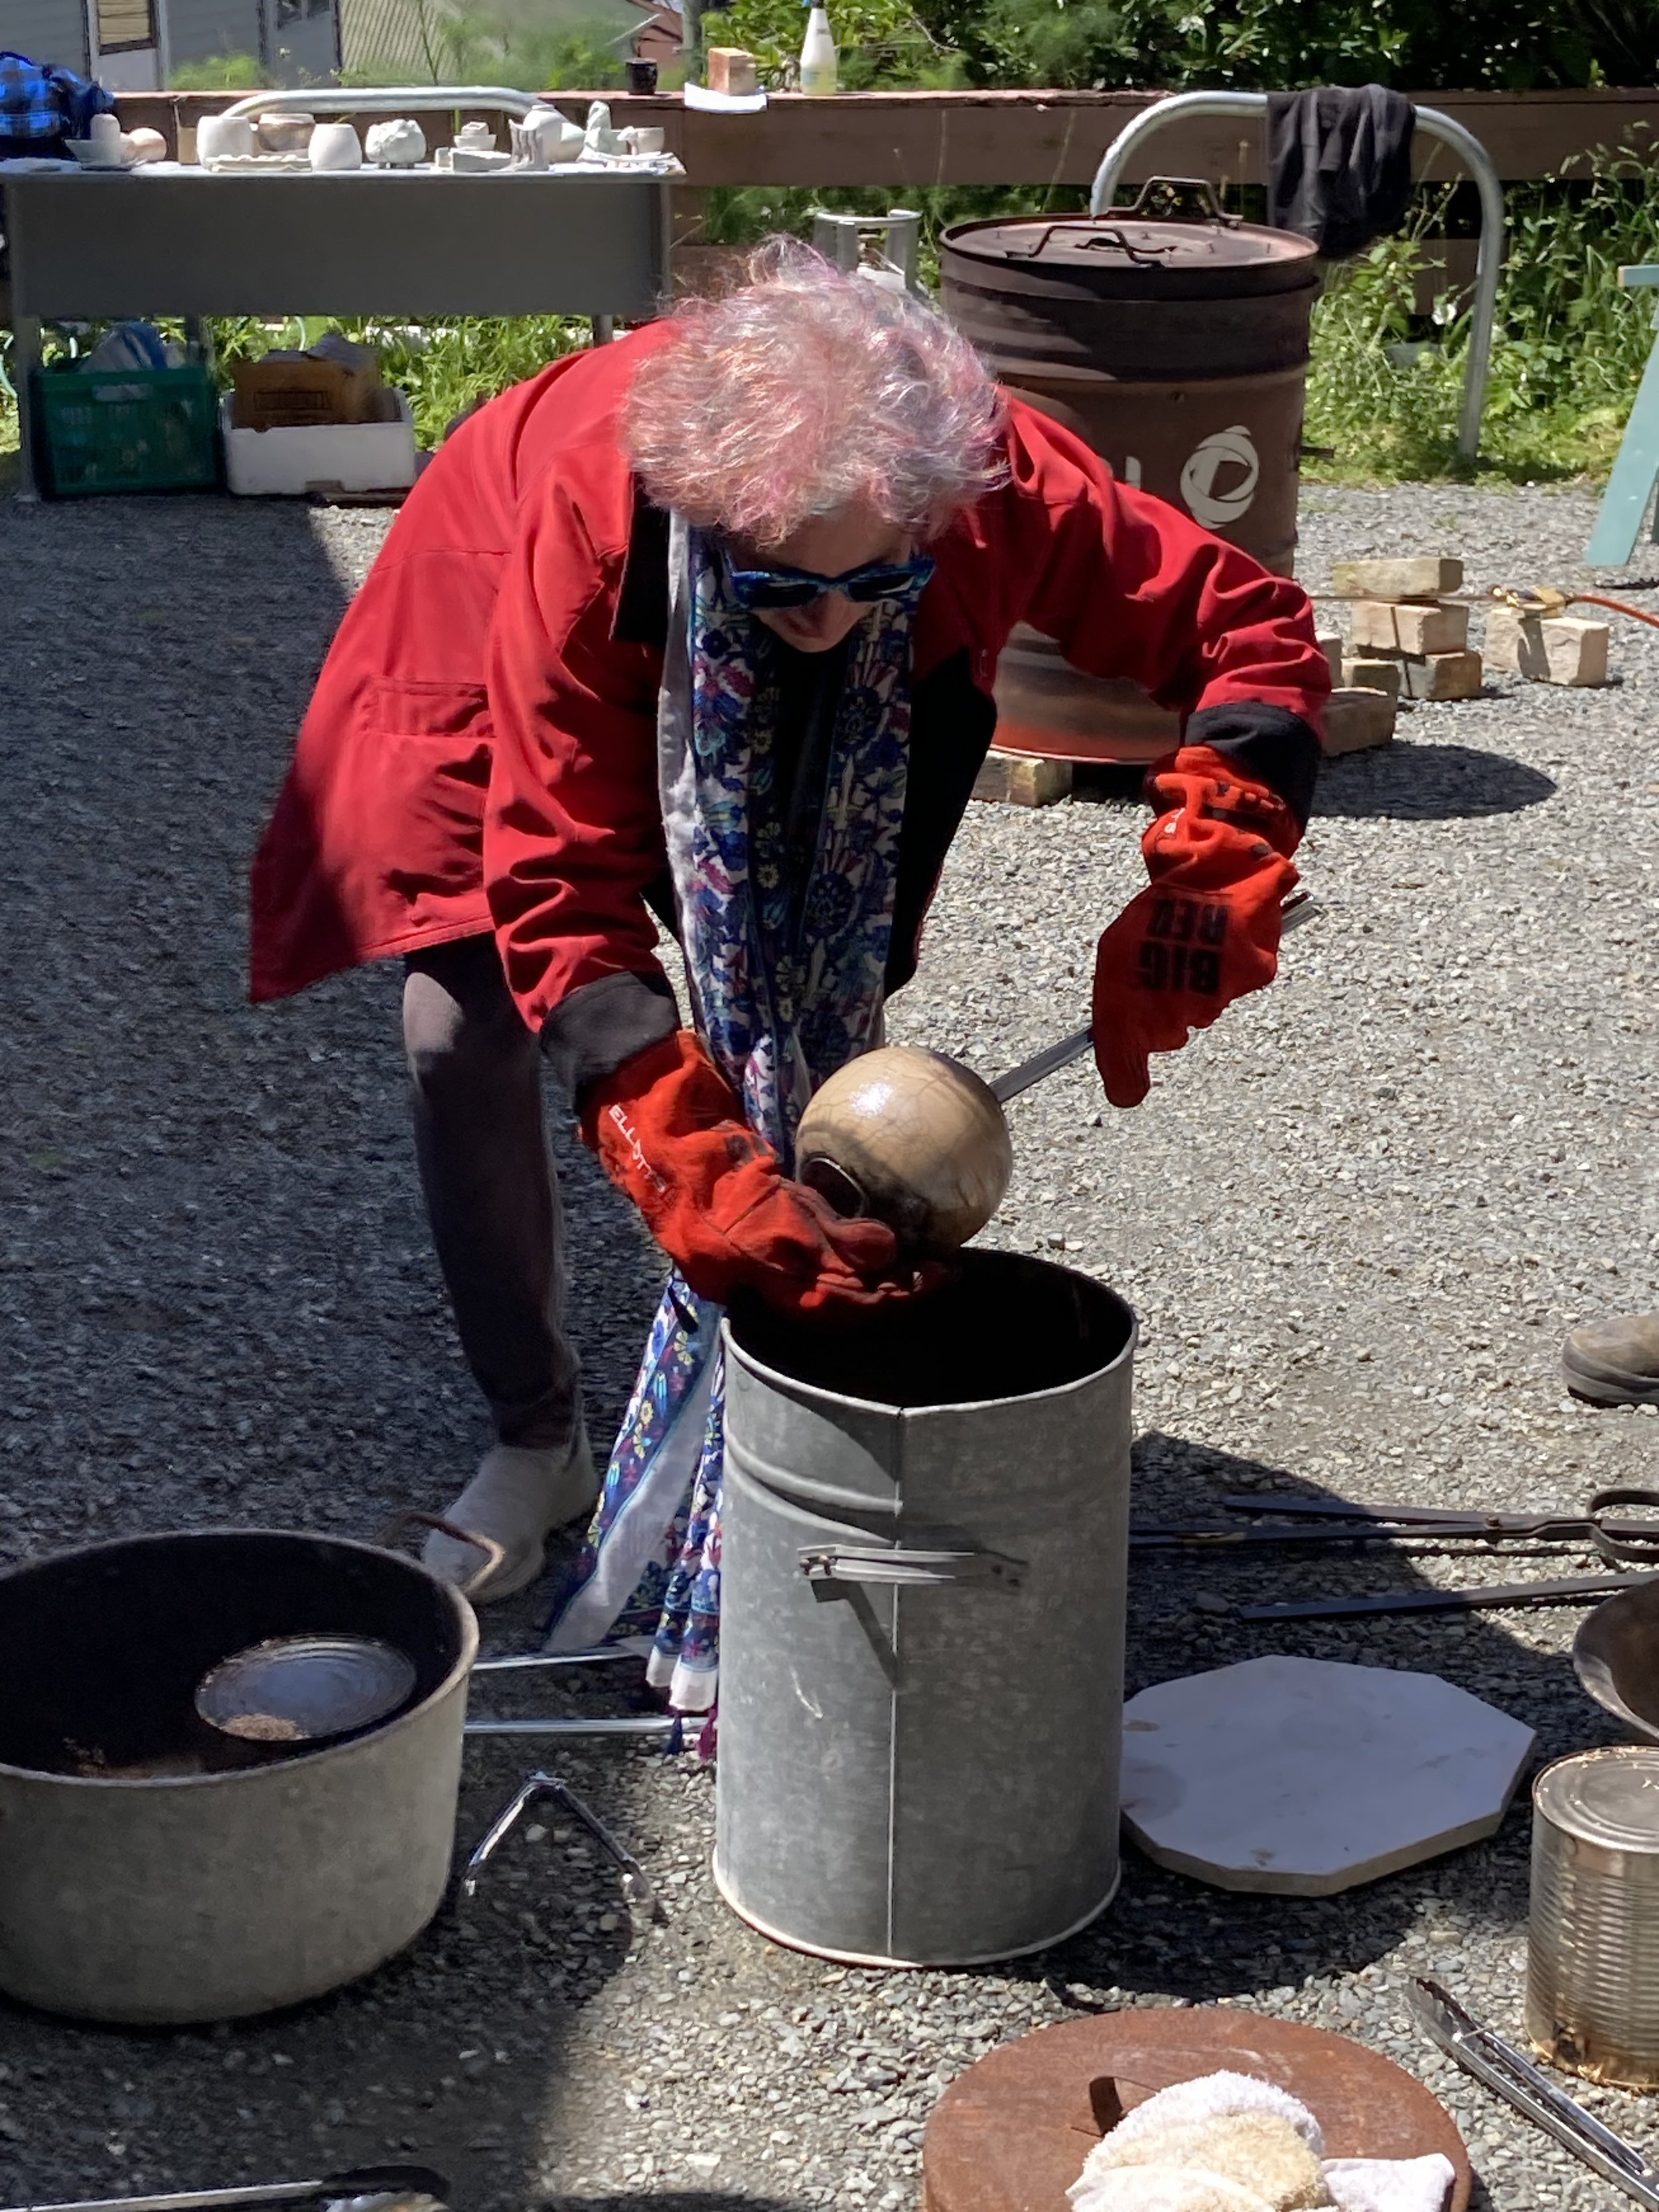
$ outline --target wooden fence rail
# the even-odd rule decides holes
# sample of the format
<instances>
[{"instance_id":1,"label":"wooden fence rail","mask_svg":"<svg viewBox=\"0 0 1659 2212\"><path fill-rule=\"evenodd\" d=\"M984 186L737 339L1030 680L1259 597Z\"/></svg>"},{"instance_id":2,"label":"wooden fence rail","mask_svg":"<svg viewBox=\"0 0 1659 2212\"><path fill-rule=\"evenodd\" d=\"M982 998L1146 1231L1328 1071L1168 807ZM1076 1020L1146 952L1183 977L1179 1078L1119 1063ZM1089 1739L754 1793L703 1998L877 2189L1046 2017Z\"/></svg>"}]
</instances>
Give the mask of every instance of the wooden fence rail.
<instances>
[{"instance_id":1,"label":"wooden fence rail","mask_svg":"<svg viewBox=\"0 0 1659 2212\"><path fill-rule=\"evenodd\" d=\"M861 92L824 100L777 94L760 115L731 116L686 109L676 95L559 93L552 97L563 111L580 117L592 95L611 100L616 122L663 126L693 185L881 185L898 194L927 185L1087 185L1106 147L1125 123L1161 94L1134 92ZM1536 180L1568 170L1599 147L1659 144L1659 88L1584 91L1430 93L1414 96L1452 116L1480 138L1505 182ZM1262 134L1255 126L1225 118L1196 118L1168 128L1130 173L1200 174L1235 184L1262 181ZM242 94L160 94L120 96L123 125L161 128L174 151L201 115L218 112ZM1437 180L1456 173L1446 149L1425 138L1419 143L1419 173ZM326 114L327 93L319 88L313 106Z\"/></svg>"}]
</instances>

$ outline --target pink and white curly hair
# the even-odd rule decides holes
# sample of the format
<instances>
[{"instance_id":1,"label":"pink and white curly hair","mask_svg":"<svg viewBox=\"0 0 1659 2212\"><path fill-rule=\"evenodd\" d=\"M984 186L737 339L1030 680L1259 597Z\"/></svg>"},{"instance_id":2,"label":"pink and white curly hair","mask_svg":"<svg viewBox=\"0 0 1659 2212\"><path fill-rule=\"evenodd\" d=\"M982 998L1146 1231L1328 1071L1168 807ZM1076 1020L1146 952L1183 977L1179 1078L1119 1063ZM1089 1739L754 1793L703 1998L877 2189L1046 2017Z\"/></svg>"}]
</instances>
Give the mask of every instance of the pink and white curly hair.
<instances>
[{"instance_id":1,"label":"pink and white curly hair","mask_svg":"<svg viewBox=\"0 0 1659 2212\"><path fill-rule=\"evenodd\" d=\"M641 363L624 407L623 442L650 499L696 523L772 548L815 517L855 508L927 540L1001 480L1002 399L967 340L921 301L843 272L793 240L775 239L751 256L744 288L675 311L672 339Z\"/></svg>"}]
</instances>

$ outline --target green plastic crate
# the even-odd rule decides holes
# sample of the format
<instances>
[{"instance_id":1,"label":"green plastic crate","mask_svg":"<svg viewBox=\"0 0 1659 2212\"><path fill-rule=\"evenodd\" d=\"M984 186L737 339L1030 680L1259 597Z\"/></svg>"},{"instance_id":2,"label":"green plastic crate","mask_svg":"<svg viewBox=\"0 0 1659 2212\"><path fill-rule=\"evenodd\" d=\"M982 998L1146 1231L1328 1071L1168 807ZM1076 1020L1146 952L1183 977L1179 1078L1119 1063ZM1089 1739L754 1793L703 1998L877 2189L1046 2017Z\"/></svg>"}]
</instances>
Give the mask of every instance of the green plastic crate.
<instances>
[{"instance_id":1,"label":"green plastic crate","mask_svg":"<svg viewBox=\"0 0 1659 2212\"><path fill-rule=\"evenodd\" d=\"M59 363L37 373L34 381L37 465L43 487L51 496L211 488L221 483L217 392L211 371L199 363L171 368L93 372Z\"/></svg>"}]
</instances>

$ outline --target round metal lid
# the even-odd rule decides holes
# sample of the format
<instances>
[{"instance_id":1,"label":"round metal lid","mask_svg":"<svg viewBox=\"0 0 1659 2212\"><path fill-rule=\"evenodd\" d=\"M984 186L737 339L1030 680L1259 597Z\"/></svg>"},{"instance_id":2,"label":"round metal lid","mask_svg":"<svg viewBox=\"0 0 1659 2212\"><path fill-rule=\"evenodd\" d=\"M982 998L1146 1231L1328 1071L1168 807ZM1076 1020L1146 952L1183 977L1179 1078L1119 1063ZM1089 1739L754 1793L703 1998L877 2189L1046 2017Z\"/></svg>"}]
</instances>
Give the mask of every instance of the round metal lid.
<instances>
[{"instance_id":1,"label":"round metal lid","mask_svg":"<svg viewBox=\"0 0 1659 2212\"><path fill-rule=\"evenodd\" d=\"M1535 1811L1564 1832L1591 1844L1659 1855L1659 1747L1632 1746L1594 1750L1566 1757L1548 1766L1537 1777L1533 1791Z\"/></svg>"},{"instance_id":2,"label":"round metal lid","mask_svg":"<svg viewBox=\"0 0 1659 2212\"><path fill-rule=\"evenodd\" d=\"M307 1743L359 1730L387 1717L404 1703L416 1686L416 1668L408 1655L376 1638L317 1635L270 1639L224 1659L202 1679L194 1698L200 1717L224 1733L249 1741Z\"/></svg>"},{"instance_id":3,"label":"round metal lid","mask_svg":"<svg viewBox=\"0 0 1659 2212\"><path fill-rule=\"evenodd\" d=\"M1313 242L1296 234L1218 220L1168 221L1107 215L1096 218L1020 218L965 226L950 234L951 244L980 258L1060 270L1236 270L1264 263L1299 263L1316 257Z\"/></svg>"}]
</instances>

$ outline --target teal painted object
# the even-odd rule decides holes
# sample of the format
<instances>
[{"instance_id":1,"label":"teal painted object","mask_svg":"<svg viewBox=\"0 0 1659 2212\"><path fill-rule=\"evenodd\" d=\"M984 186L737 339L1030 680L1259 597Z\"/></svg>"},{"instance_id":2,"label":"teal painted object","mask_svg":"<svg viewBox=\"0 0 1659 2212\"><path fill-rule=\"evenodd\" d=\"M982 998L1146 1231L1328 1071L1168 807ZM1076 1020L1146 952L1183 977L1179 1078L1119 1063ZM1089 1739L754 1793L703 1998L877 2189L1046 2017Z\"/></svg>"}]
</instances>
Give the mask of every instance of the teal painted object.
<instances>
[{"instance_id":1,"label":"teal painted object","mask_svg":"<svg viewBox=\"0 0 1659 2212\"><path fill-rule=\"evenodd\" d=\"M1586 553L1586 563L1592 567L1616 567L1630 561L1659 476L1659 342L1650 355ZM1659 287L1659 264L1622 267L1619 273L1620 286L1629 289ZM1659 516L1656 516L1654 536L1659 540ZM1655 328L1659 331L1659 312L1656 312Z\"/></svg>"}]
</instances>

